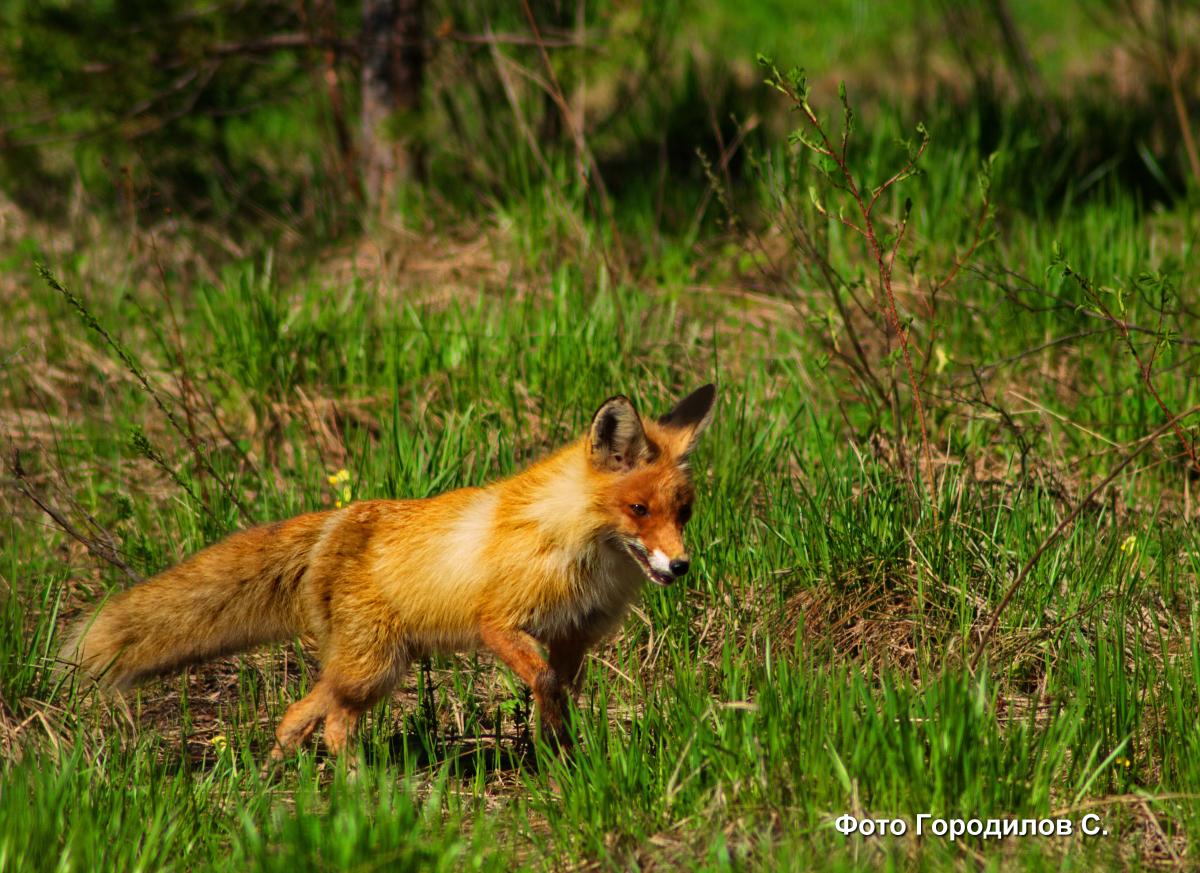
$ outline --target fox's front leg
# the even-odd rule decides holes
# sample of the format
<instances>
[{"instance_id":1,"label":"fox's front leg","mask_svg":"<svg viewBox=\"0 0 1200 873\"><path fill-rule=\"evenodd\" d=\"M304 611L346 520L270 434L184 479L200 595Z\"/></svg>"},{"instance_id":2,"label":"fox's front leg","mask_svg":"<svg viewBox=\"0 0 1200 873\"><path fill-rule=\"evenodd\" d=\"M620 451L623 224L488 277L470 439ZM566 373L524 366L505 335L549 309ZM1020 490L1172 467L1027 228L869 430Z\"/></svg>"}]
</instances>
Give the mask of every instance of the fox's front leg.
<instances>
[{"instance_id":1,"label":"fox's front leg","mask_svg":"<svg viewBox=\"0 0 1200 873\"><path fill-rule=\"evenodd\" d=\"M568 694L575 694L579 689L583 676L582 665L587 653L605 634L593 632L585 625L575 631L572 635L555 638L548 641L548 654L549 666L560 678L566 689Z\"/></svg>"},{"instance_id":2,"label":"fox's front leg","mask_svg":"<svg viewBox=\"0 0 1200 873\"><path fill-rule=\"evenodd\" d=\"M567 740L565 721L567 697L566 686L568 679L562 678L538 652L536 642L532 636L522 630L505 628L501 624L484 620L481 625L480 633L483 644L492 651L531 688L539 713L543 729L549 732L552 739L562 742Z\"/></svg>"}]
</instances>

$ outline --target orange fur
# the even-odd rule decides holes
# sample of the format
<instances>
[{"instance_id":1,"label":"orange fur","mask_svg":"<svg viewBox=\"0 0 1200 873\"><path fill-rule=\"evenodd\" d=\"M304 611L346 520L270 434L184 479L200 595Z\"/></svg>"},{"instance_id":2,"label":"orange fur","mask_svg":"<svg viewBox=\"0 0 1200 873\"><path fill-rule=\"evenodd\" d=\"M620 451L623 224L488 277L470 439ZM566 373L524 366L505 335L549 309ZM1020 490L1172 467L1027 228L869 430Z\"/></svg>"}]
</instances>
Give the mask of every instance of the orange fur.
<instances>
[{"instance_id":1,"label":"orange fur","mask_svg":"<svg viewBox=\"0 0 1200 873\"><path fill-rule=\"evenodd\" d=\"M589 434L517 475L482 488L465 488L423 500L366 500L337 511L312 513L237 533L109 601L72 633L64 655L91 675L121 689L192 663L305 633L317 640L323 672L310 693L288 709L278 728L274 759L297 747L324 719L326 743L333 752L342 751L360 713L389 692L414 656L488 647L532 688L546 728L562 736L567 697L587 650L617 626L647 577L663 585L674 577L665 564L686 573L682 531L693 497L686 459L710 414L715 389L706 385L657 422L641 419L626 398L612 398L597 412Z\"/></svg>"}]
</instances>

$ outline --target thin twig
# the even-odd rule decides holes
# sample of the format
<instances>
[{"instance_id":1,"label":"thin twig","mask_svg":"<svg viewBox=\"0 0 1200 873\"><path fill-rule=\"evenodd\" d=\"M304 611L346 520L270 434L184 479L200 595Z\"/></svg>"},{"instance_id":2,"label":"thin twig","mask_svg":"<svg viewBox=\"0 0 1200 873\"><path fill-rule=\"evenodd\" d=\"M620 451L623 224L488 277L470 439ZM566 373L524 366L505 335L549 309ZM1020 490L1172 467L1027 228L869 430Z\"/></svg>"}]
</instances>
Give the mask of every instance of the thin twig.
<instances>
[{"instance_id":1,"label":"thin twig","mask_svg":"<svg viewBox=\"0 0 1200 873\"><path fill-rule=\"evenodd\" d=\"M98 321L82 300L58 281L45 265L39 262L35 265L39 274L53 290L58 291L76 310L86 324L100 335L151 397L177 433L191 444L202 467L219 483L246 523L253 523L253 518L237 496L232 487L215 469L204 453L190 439L187 431L150 382L148 377L129 352Z\"/></svg>"},{"instance_id":2,"label":"thin twig","mask_svg":"<svg viewBox=\"0 0 1200 873\"><path fill-rule=\"evenodd\" d=\"M1161 411L1174 422L1173 412L1162 398L1153 381L1152 376L1153 354L1150 361L1144 361L1132 339L1131 332L1124 321L1112 312L1091 280L1075 271L1068 265L1064 263L1063 268L1065 275L1075 280L1082 290L1091 298L1099 313L1116 327L1134 359L1147 390ZM1193 445L1188 439L1182 428L1175 424L1173 429L1193 467L1200 473L1200 460ZM1162 334L1156 334L1157 339L1162 342Z\"/></svg>"},{"instance_id":3,"label":"thin twig","mask_svg":"<svg viewBox=\"0 0 1200 873\"><path fill-rule=\"evenodd\" d=\"M893 289L891 263L876 232L872 213L881 196L896 184L911 175L929 143L922 127L922 140L903 167L865 197L859 187L841 150L836 149L805 95L797 92L776 70L771 85L788 97L801 112L812 129L821 138L819 143L806 139L802 140L810 149L833 160L844 182L836 185L850 194L862 218L861 229L838 214L826 211L863 236L876 263L879 286L886 300L885 316L900 343L902 357L913 396L927 472L926 482L929 491L930 507L936 524L938 515L936 485L925 410L911 354L909 333L900 319ZM847 108L847 125L849 121L849 112ZM843 147L847 134L843 134Z\"/></svg>"},{"instance_id":4,"label":"thin twig","mask_svg":"<svg viewBox=\"0 0 1200 873\"><path fill-rule=\"evenodd\" d=\"M610 199L598 163L587 145L583 125L578 124L564 96L537 22L528 0L521 0L523 10L532 30L539 53L551 87L546 91L559 109L564 121L571 133L577 154L577 169L584 192L595 191L601 211L608 223L612 243L616 248L619 261L624 264L625 260ZM613 264L609 262L607 246L601 246L610 273L617 275Z\"/></svg>"},{"instance_id":5,"label":"thin twig","mask_svg":"<svg viewBox=\"0 0 1200 873\"><path fill-rule=\"evenodd\" d=\"M114 549L86 535L77 528L54 506L48 502L33 488L21 463L19 454L14 447L8 465L19 491L53 520L61 530L82 544L89 552L114 566L136 583L141 583L142 577L126 563Z\"/></svg>"},{"instance_id":6,"label":"thin twig","mask_svg":"<svg viewBox=\"0 0 1200 873\"><path fill-rule=\"evenodd\" d=\"M1078 516L1087 505L1114 480L1134 460L1138 457L1162 435L1176 427L1179 421L1200 411L1200 404L1174 417L1143 438L1140 445L1126 457L1096 486L1091 490L1039 545L1002 597L980 639L976 652L971 661L970 670L974 673L990 639L994 633L1003 612L1041 557Z\"/></svg>"}]
</instances>

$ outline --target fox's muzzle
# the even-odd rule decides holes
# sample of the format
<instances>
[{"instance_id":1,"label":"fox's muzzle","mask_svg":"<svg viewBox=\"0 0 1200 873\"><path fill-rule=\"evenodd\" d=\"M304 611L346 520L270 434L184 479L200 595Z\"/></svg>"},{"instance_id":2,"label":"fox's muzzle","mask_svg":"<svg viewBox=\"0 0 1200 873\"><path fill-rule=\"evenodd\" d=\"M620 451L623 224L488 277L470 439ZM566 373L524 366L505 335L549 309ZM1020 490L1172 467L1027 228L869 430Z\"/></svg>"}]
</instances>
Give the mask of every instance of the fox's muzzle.
<instances>
[{"instance_id":1,"label":"fox's muzzle","mask_svg":"<svg viewBox=\"0 0 1200 873\"><path fill-rule=\"evenodd\" d=\"M678 578L686 574L690 565L686 556L670 559L661 551L657 549L650 553L640 541L630 540L625 543L627 550L649 580L660 586L666 587L671 584Z\"/></svg>"}]
</instances>

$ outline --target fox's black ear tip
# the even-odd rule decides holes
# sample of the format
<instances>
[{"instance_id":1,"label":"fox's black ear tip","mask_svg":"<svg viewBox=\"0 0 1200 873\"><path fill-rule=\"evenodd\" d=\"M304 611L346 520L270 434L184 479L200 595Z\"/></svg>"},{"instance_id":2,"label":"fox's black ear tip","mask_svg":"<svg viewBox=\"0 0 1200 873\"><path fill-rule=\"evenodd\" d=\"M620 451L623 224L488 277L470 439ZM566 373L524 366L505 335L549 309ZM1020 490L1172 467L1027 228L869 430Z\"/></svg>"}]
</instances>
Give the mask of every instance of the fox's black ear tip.
<instances>
[{"instance_id":1,"label":"fox's black ear tip","mask_svg":"<svg viewBox=\"0 0 1200 873\"><path fill-rule=\"evenodd\" d=\"M716 384L710 382L698 388L689 395L685 400L705 405L710 405L714 402L717 391Z\"/></svg>"},{"instance_id":2,"label":"fox's black ear tip","mask_svg":"<svg viewBox=\"0 0 1200 873\"><path fill-rule=\"evenodd\" d=\"M716 387L714 383L708 383L693 391L677 403L673 409L658 419L659 424L677 427L686 427L700 425L705 422L711 413L715 401Z\"/></svg>"}]
</instances>

